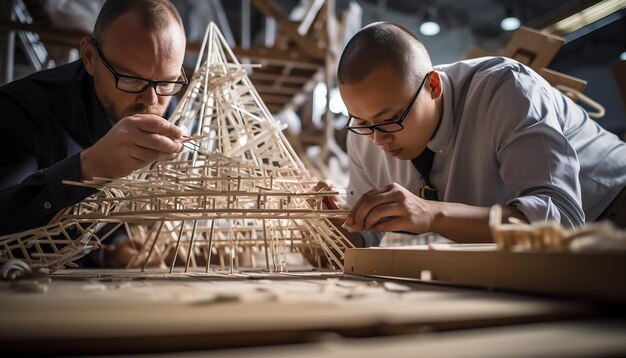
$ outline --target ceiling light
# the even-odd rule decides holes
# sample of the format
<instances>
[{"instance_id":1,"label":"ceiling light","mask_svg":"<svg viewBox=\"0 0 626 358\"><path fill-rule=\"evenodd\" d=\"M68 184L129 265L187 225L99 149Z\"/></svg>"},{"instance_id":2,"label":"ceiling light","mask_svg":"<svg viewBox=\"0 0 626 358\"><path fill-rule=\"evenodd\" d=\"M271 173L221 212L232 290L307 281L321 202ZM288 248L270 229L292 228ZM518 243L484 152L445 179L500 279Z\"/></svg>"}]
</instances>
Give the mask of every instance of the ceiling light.
<instances>
[{"instance_id":1,"label":"ceiling light","mask_svg":"<svg viewBox=\"0 0 626 358\"><path fill-rule=\"evenodd\" d=\"M436 9L430 7L426 12L423 21L419 28L422 35L427 36L432 36L437 35L440 31L440 26L436 20Z\"/></svg>"},{"instance_id":2,"label":"ceiling light","mask_svg":"<svg viewBox=\"0 0 626 358\"><path fill-rule=\"evenodd\" d=\"M514 16L510 16L505 18L501 21L501 26L502 30L507 31L511 31L515 30L519 28L521 24L520 20L516 17Z\"/></svg>"},{"instance_id":3,"label":"ceiling light","mask_svg":"<svg viewBox=\"0 0 626 358\"><path fill-rule=\"evenodd\" d=\"M620 60L625 61L626 61L626 51L625 51L621 53L620 56Z\"/></svg>"},{"instance_id":4,"label":"ceiling light","mask_svg":"<svg viewBox=\"0 0 626 358\"><path fill-rule=\"evenodd\" d=\"M420 25L420 31L422 35L427 36L432 36L437 35L440 31L440 27L438 23L434 21L426 21Z\"/></svg>"},{"instance_id":5,"label":"ceiling light","mask_svg":"<svg viewBox=\"0 0 626 358\"><path fill-rule=\"evenodd\" d=\"M520 19L516 16L515 15L514 8L508 5L505 9L505 15L500 24L502 30L507 31L512 31L517 29L520 27L521 23Z\"/></svg>"}]
</instances>

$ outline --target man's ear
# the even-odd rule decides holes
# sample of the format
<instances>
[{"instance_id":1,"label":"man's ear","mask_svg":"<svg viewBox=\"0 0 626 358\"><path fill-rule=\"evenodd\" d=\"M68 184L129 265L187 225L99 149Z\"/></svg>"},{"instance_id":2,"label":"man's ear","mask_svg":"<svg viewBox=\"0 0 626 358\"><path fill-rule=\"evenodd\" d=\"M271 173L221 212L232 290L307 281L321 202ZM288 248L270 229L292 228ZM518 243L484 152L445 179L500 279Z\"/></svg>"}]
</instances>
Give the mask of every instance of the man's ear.
<instances>
[{"instance_id":1,"label":"man's ear","mask_svg":"<svg viewBox=\"0 0 626 358\"><path fill-rule=\"evenodd\" d=\"M443 89L440 75L439 74L436 70L433 70L429 80L428 87L430 88L431 96L434 99L438 98L442 95Z\"/></svg>"},{"instance_id":2,"label":"man's ear","mask_svg":"<svg viewBox=\"0 0 626 358\"><path fill-rule=\"evenodd\" d=\"M86 70L89 74L93 76L95 71L95 62L97 59L97 55L96 51L95 46L91 38L85 37L81 39L80 48L80 54Z\"/></svg>"}]
</instances>

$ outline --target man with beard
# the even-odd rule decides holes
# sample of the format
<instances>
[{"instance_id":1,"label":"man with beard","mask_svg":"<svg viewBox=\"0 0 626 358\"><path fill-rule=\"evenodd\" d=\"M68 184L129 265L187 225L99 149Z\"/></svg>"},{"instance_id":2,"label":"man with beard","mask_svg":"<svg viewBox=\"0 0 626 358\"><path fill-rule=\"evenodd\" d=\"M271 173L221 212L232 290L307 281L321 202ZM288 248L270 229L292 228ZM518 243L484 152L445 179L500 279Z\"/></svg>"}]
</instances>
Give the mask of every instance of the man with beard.
<instances>
[{"instance_id":1,"label":"man with beard","mask_svg":"<svg viewBox=\"0 0 626 358\"><path fill-rule=\"evenodd\" d=\"M47 224L54 215L64 208L80 201L95 191L62 184L63 180L89 180L95 177L120 178L155 161L173 159L183 148L176 140L182 136L181 130L164 119L173 108L171 100L187 82L182 67L186 41L182 22L176 8L167 0L109 0L104 5L96 21L92 37L82 39L80 45L81 60L38 73L0 87L0 105L4 114L0 122L0 235L18 232Z\"/></svg>"}]
</instances>

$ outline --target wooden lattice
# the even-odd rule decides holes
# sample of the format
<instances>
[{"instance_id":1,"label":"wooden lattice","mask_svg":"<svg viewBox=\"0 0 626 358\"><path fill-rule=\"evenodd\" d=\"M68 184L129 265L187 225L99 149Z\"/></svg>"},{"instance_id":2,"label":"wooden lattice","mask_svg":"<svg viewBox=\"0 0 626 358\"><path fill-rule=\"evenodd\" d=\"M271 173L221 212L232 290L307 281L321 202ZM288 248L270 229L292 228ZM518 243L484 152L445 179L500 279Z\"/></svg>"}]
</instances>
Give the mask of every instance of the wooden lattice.
<instances>
[{"instance_id":1,"label":"wooden lattice","mask_svg":"<svg viewBox=\"0 0 626 358\"><path fill-rule=\"evenodd\" d=\"M0 264L19 262L33 269L55 269L74 266L74 261L94 249L101 247L103 240L117 230L124 230L132 242L139 242L139 253L128 266L145 268L149 263L172 272L175 266L184 266L185 272L191 268L201 268L208 273L212 252L221 258L225 251L229 254L231 272L240 251L264 251L266 270L287 270L284 255L288 250L306 253L324 253L326 261L336 268L342 268L344 249L353 246L327 219L346 216L346 211L324 210L323 196L338 195L336 191L314 192L315 182L282 134L282 127L270 114L248 77L244 66L240 64L214 24L209 24L194 74L185 93L170 120L189 135L183 140L186 149L176 160L157 162L122 179L95 178L90 181L65 183L99 189L97 194L61 211L47 226L0 238Z\"/></svg>"},{"instance_id":2,"label":"wooden lattice","mask_svg":"<svg viewBox=\"0 0 626 358\"><path fill-rule=\"evenodd\" d=\"M573 252L584 251L626 251L626 232L617 228L609 222L595 223L572 229L564 228L560 223L553 221L540 221L529 224L516 219L510 218L508 223L502 223L502 206L494 205L490 210L489 226L498 249L505 251L569 251Z\"/></svg>"}]
</instances>

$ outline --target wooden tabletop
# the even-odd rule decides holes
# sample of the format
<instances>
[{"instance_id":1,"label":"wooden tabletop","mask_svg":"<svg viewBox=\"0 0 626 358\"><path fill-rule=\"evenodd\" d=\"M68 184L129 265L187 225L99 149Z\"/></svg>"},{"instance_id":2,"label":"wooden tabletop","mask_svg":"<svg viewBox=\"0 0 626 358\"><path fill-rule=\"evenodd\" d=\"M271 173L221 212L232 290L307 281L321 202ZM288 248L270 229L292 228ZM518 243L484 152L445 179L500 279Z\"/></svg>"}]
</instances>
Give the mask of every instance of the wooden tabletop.
<instances>
[{"instance_id":1,"label":"wooden tabletop","mask_svg":"<svg viewBox=\"0 0 626 358\"><path fill-rule=\"evenodd\" d=\"M12 282L0 281L0 347L11 352L57 354L101 354L167 352L299 343L315 341L330 334L346 337L375 337L505 326L524 323L559 321L603 316L603 310L588 303L388 279L376 279L347 275L338 272L320 273L242 273L233 275L192 273L167 275L159 272L103 271L95 272L83 269L59 271L49 276Z\"/></svg>"}]
</instances>

